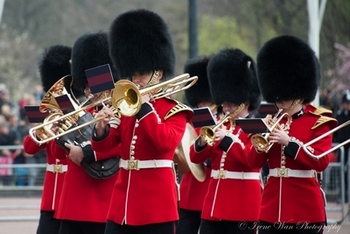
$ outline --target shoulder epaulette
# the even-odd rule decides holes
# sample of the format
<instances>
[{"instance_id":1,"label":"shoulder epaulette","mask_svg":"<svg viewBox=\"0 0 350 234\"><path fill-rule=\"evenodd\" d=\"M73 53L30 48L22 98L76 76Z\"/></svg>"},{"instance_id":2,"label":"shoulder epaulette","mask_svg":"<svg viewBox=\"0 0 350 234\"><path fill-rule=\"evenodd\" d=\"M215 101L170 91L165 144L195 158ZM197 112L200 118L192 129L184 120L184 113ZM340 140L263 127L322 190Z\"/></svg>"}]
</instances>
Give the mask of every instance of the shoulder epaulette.
<instances>
[{"instance_id":1,"label":"shoulder epaulette","mask_svg":"<svg viewBox=\"0 0 350 234\"><path fill-rule=\"evenodd\" d=\"M326 109L328 108L320 107L316 107L310 104L310 106L312 109L313 110L309 110L309 112L315 115L320 116L322 115L332 117L333 115L333 114L332 110Z\"/></svg>"},{"instance_id":2,"label":"shoulder epaulette","mask_svg":"<svg viewBox=\"0 0 350 234\"><path fill-rule=\"evenodd\" d=\"M331 117L327 116L321 115L317 121L316 121L314 125L311 129L315 129L320 126L326 123L328 123L332 126L330 127L333 128L337 125L337 120Z\"/></svg>"},{"instance_id":3,"label":"shoulder epaulette","mask_svg":"<svg viewBox=\"0 0 350 234\"><path fill-rule=\"evenodd\" d=\"M333 128L337 126L337 121L334 117L333 119L332 111L323 107L316 107L312 105L309 105L308 108L308 113L313 114L311 115L317 116L319 117L312 128L313 129L314 129L326 123L330 124L331 128Z\"/></svg>"},{"instance_id":4,"label":"shoulder epaulette","mask_svg":"<svg viewBox=\"0 0 350 234\"><path fill-rule=\"evenodd\" d=\"M170 110L168 112L165 116L164 119L165 120L169 118L177 113L178 113L182 111L189 111L193 112L193 110L189 107L186 105L175 100L174 101L178 104L176 105Z\"/></svg>"}]
</instances>

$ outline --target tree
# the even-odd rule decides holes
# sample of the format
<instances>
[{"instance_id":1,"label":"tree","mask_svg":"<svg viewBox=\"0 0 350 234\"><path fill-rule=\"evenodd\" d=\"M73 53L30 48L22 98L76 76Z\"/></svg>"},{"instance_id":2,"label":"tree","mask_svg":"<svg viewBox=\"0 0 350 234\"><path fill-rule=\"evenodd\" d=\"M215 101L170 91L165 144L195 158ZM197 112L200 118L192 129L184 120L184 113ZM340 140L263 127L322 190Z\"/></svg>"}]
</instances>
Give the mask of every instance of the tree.
<instances>
[{"instance_id":1,"label":"tree","mask_svg":"<svg viewBox=\"0 0 350 234\"><path fill-rule=\"evenodd\" d=\"M339 43L336 43L334 47L337 49L337 54L336 65L335 69L331 73L334 79L332 79L332 86L335 87L335 90L342 93L345 89L350 89L350 43L346 46Z\"/></svg>"},{"instance_id":2,"label":"tree","mask_svg":"<svg viewBox=\"0 0 350 234\"><path fill-rule=\"evenodd\" d=\"M29 41L28 33L17 34L17 33L8 29L3 24L0 28L0 76L0 83L5 83L10 92L11 96L14 101L18 101L23 93L32 93L34 88L34 84L40 84L40 81L38 77L38 73L37 64L39 51L35 45Z\"/></svg>"},{"instance_id":3,"label":"tree","mask_svg":"<svg viewBox=\"0 0 350 234\"><path fill-rule=\"evenodd\" d=\"M61 44L71 46L80 35L88 31L95 31L99 30L108 31L111 23L119 14L128 10L138 8L145 8L156 12L162 16L168 25L173 39L176 53L176 74L183 73L183 67L188 57L188 0L167 1L161 0L73 0L50 1L46 0L12 0L5 2L2 23L19 35L27 34L28 40L38 48L42 49L55 44ZM257 0L244 1L240 0L201 0L197 2L198 26L198 45L199 53L214 53L225 46L239 47L254 58L260 47L272 37L284 34L294 35L308 41L308 23L307 0L271 0L267 1ZM337 51L334 47L335 43L346 44L350 41L350 28L348 24L350 20L350 1L344 0L333 0L327 2L320 37L320 51L319 55L322 67L323 77L321 88L331 86L333 77L328 72L334 70Z\"/></svg>"}]
</instances>

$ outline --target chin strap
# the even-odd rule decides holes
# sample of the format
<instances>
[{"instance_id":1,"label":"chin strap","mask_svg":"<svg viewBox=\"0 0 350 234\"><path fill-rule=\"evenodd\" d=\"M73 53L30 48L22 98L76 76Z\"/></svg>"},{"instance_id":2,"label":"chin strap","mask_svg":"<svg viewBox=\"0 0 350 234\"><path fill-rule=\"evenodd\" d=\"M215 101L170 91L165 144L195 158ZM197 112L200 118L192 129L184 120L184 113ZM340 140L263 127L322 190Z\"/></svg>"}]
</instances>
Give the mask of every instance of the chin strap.
<instances>
[{"instance_id":1,"label":"chin strap","mask_svg":"<svg viewBox=\"0 0 350 234\"><path fill-rule=\"evenodd\" d=\"M302 101L302 99L295 99L291 105L289 105L291 106L282 112L284 113L288 113L295 108L295 106L301 103Z\"/></svg>"},{"instance_id":2,"label":"chin strap","mask_svg":"<svg viewBox=\"0 0 350 234\"><path fill-rule=\"evenodd\" d=\"M149 81L145 87L144 88L153 86L155 83L156 85L156 81L159 76L160 72L159 74L159 70L155 70L152 74L152 75Z\"/></svg>"}]
</instances>

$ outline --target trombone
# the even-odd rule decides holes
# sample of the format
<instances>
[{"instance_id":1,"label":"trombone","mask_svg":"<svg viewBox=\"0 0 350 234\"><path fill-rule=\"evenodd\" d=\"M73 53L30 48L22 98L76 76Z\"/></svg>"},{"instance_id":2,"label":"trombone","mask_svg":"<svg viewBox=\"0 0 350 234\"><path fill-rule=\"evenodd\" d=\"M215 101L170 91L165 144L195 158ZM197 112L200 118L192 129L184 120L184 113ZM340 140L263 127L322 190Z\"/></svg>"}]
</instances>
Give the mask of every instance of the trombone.
<instances>
[{"instance_id":1,"label":"trombone","mask_svg":"<svg viewBox=\"0 0 350 234\"><path fill-rule=\"evenodd\" d=\"M213 146L215 141L215 131L223 124L229 121L230 121L230 128L232 128L234 124L233 121L234 118L241 112L245 105L242 102L232 114L228 113L225 114L215 126L206 126L201 128L200 131L200 136L201 136L203 140L205 140L208 145Z\"/></svg>"},{"instance_id":2,"label":"trombone","mask_svg":"<svg viewBox=\"0 0 350 234\"><path fill-rule=\"evenodd\" d=\"M267 153L271 148L273 144L274 143L269 142L268 138L270 134L279 124L282 119L286 117L288 118L286 125L285 123L285 128L282 130L288 130L290 124L292 119L291 118L287 112L282 113L283 109L279 109L278 113L277 113L271 121L267 124L266 125L268 128L269 133L255 134L251 137L251 139L252 145L259 151Z\"/></svg>"},{"instance_id":3,"label":"trombone","mask_svg":"<svg viewBox=\"0 0 350 234\"><path fill-rule=\"evenodd\" d=\"M189 88L197 82L198 78L197 76L190 77L188 73L186 73L171 79L143 89L139 90L137 86L132 82L128 80L120 80L115 83L115 87L112 93L111 101L114 108L120 111L123 116L132 116L136 115L139 111L141 107L142 103L141 99L143 95L149 94L153 100L172 95L179 92Z\"/></svg>"},{"instance_id":4,"label":"trombone","mask_svg":"<svg viewBox=\"0 0 350 234\"><path fill-rule=\"evenodd\" d=\"M120 80L115 83L110 96L99 100L83 107L79 107L75 110L64 115L61 111L47 117L42 124L36 126L30 129L29 132L30 137L39 145L55 139L57 139L67 134L80 129L86 126L97 122L104 118L103 116L91 120L79 125L73 123L72 125L63 129L59 128L59 132L50 129L59 123L65 123L72 118L76 119L75 117L87 109L103 104L107 102L111 102L115 115L121 116L133 116L137 114L141 107L142 103L142 95L149 94L151 95L153 99L157 99L174 94L189 88L194 85L198 78L197 76L190 77L189 73L185 73L167 81L139 90L135 84L128 80ZM36 134L37 130L39 134Z\"/></svg>"},{"instance_id":5,"label":"trombone","mask_svg":"<svg viewBox=\"0 0 350 234\"><path fill-rule=\"evenodd\" d=\"M303 149L308 155L316 160L318 160L323 157L334 151L347 144L350 143L350 138L334 146L328 150L318 155L316 155L311 152L310 153L309 147L316 142L322 139L331 134L332 134L340 129L345 127L350 124L350 119L342 124L336 127L320 136L304 144L303 145L302 147Z\"/></svg>"}]
</instances>

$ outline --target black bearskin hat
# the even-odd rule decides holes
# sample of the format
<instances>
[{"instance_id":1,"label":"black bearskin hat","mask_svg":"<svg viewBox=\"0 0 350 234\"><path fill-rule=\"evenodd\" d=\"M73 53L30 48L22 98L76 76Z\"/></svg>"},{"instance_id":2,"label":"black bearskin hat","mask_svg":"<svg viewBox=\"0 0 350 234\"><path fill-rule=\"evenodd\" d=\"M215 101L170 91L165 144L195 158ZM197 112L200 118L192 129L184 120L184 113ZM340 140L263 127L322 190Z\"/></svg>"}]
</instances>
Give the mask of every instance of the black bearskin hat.
<instances>
[{"instance_id":1,"label":"black bearskin hat","mask_svg":"<svg viewBox=\"0 0 350 234\"><path fill-rule=\"evenodd\" d=\"M167 26L161 17L155 13L144 9L140 9L136 10L132 10L119 15L111 24L109 37L110 41L110 54L116 68L121 78L129 78L136 72L144 73L157 70L163 70L163 78L164 80L174 74L175 60L175 53L170 33Z\"/></svg>"},{"instance_id":2,"label":"black bearskin hat","mask_svg":"<svg viewBox=\"0 0 350 234\"><path fill-rule=\"evenodd\" d=\"M198 80L197 81L193 86L188 89L185 90L185 97L188 104L193 107L197 107L197 106L200 102L207 101L212 102L212 98L210 93L210 89L207 74L207 67L210 57L208 56L200 56L198 57L189 59L186 63L184 67L184 71L185 73L189 73L191 77L194 76L198 76Z\"/></svg>"},{"instance_id":3,"label":"black bearskin hat","mask_svg":"<svg viewBox=\"0 0 350 234\"><path fill-rule=\"evenodd\" d=\"M107 33L103 32L98 32L96 33L88 33L84 34L77 39L73 46L72 53L72 75L74 80L72 88L75 96L78 98L84 96L84 90L88 84L87 78L84 70L96 67L101 65L110 64L111 71L115 82L118 80L118 75L114 68L111 60L109 54L109 49L108 38Z\"/></svg>"},{"instance_id":4,"label":"black bearskin hat","mask_svg":"<svg viewBox=\"0 0 350 234\"><path fill-rule=\"evenodd\" d=\"M239 49L227 48L220 51L210 59L207 70L208 74L210 89L215 104L220 105L224 102L230 102L238 105L250 101L249 111L255 110L260 106L261 98L260 91L258 85L256 67L254 60L249 56Z\"/></svg>"},{"instance_id":5,"label":"black bearskin hat","mask_svg":"<svg viewBox=\"0 0 350 234\"><path fill-rule=\"evenodd\" d=\"M70 61L72 48L67 46L61 45L53 45L53 46L46 48L41 59L39 63L39 71L40 73L42 86L44 91L47 92L58 80L67 75L70 75L71 71L71 66Z\"/></svg>"},{"instance_id":6,"label":"black bearskin hat","mask_svg":"<svg viewBox=\"0 0 350 234\"><path fill-rule=\"evenodd\" d=\"M316 95L321 78L320 65L314 52L308 44L299 38L292 36L284 35L272 39L265 43L258 53L257 60L259 85L263 96L266 101L273 103L279 100L287 100L304 99L303 103L309 103L313 101Z\"/></svg>"}]
</instances>

